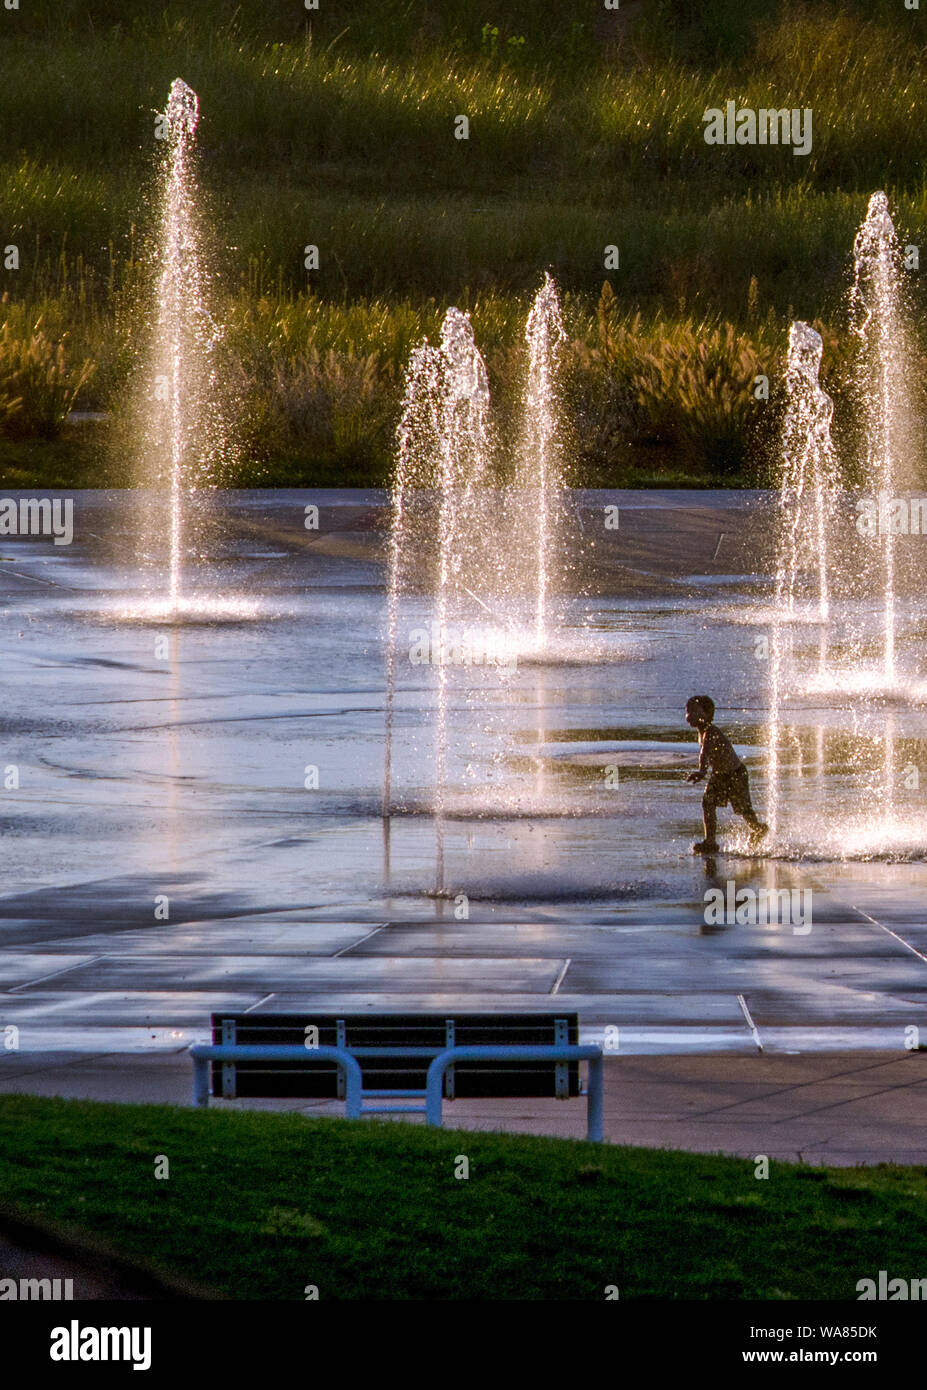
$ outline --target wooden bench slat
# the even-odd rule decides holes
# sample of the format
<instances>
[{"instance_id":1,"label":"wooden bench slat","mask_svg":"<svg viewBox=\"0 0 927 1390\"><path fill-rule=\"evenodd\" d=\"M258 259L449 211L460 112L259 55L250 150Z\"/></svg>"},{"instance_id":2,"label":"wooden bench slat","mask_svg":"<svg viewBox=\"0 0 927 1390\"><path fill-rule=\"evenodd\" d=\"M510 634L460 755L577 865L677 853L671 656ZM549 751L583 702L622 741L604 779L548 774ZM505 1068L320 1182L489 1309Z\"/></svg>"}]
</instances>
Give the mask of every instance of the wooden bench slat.
<instances>
[{"instance_id":1,"label":"wooden bench slat","mask_svg":"<svg viewBox=\"0 0 927 1390\"><path fill-rule=\"evenodd\" d=\"M214 1043L304 1045L307 1027L316 1027L318 1045L357 1047L366 1092L424 1091L429 1055L403 1055L403 1047L428 1048L432 1056L450 1045L545 1045L578 1042L578 1014L567 1011L520 1013L489 1012L431 1013L357 1013L311 1011L281 1014L212 1014L212 1030ZM444 1095L449 1098L575 1096L580 1094L579 1066L577 1062L507 1061L456 1063L445 1076ZM337 1067L332 1061L314 1060L307 1047L305 1065L282 1062L214 1063L212 1067L213 1094L245 1098L340 1098L343 1088ZM366 1048L384 1048L383 1055L365 1055Z\"/></svg>"}]
</instances>

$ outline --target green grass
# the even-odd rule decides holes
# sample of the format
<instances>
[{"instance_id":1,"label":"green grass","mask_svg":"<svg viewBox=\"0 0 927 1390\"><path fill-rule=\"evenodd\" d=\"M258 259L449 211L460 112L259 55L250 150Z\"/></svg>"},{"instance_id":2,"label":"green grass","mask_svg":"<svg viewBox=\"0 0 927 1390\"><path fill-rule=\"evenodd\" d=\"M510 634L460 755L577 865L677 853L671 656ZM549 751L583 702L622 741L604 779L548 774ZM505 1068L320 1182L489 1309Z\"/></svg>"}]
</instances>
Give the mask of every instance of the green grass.
<instances>
[{"instance_id":1,"label":"green grass","mask_svg":"<svg viewBox=\"0 0 927 1390\"><path fill-rule=\"evenodd\" d=\"M21 268L0 271L0 316L67 335L68 356L96 367L77 408L120 410L128 393L140 285L146 272L155 166L154 114L178 74L199 90L202 116L197 139L203 195L215 236L215 294L232 332L244 408L244 470L228 481L381 482L388 476L399 388L408 350L450 302L471 309L503 412L521 388L517 344L530 298L548 267L568 295L575 351L576 483L755 481L764 474L770 419L758 434L742 399L713 417L678 391L678 371L658 383L664 399L659 421L640 406L653 373L594 361L596 302L607 279L628 322L665 325L667 337L730 326L778 370L792 317L829 324L837 354L824 367L838 388L846 375L846 299L854 231L876 186L888 189L903 242L926 245L927 191L924 174L927 67L923 14L894 1L654 0L607 13L599 0L550 7L528 0L343 0L310 13L291 0L172 0L127 7L122 0L34 0L3 18L4 81L0 99L0 246L19 245ZM730 97L742 105L812 107L815 143L805 159L786 149L706 146L701 113ZM604 250L618 244L621 269L605 273ZM923 318L924 292L911 274L912 309ZM302 248L319 246L320 268L306 272ZM470 118L470 140L453 139L454 117ZM646 333L641 354L657 350Z\"/></svg>"},{"instance_id":2,"label":"green grass","mask_svg":"<svg viewBox=\"0 0 927 1390\"><path fill-rule=\"evenodd\" d=\"M0 119L6 154L0 216L4 233L55 257L64 245L103 272L112 246L122 256L133 225L144 227L155 143L153 115L179 71L200 92L202 115L197 146L226 249L222 274L235 285L252 258L266 260L292 290L306 284L300 248L314 240L324 253L314 286L326 294L459 294L466 285L528 291L548 263L576 289L598 289L605 245L617 240L624 255L620 282L632 295L671 296L696 290L678 281L696 256L708 303L728 313L731 301L718 302L712 269L725 281L731 242L738 254L730 276L735 297L756 273L763 292L793 296L810 271L825 294L845 272L846 242L873 187L889 186L914 232L925 225L923 106L927 66L919 18L895 5L866 16L858 6L749 4L751 44L738 55L682 55L626 26L603 25L600 4L582 0L566 18L510 0L498 0L489 16L502 35L494 54L480 41L484 20L473 7L359 3L322 8L307 27L291 5L222 7L208 0L147 9L128 23L101 0L73 7L36 1L6 25ZM816 136L810 156L796 159L788 148L708 147L703 140L702 112L730 96L747 105L812 106ZM470 117L470 140L454 140L452 123L459 112ZM504 36L526 38L522 58L512 59Z\"/></svg>"},{"instance_id":3,"label":"green grass","mask_svg":"<svg viewBox=\"0 0 927 1390\"><path fill-rule=\"evenodd\" d=\"M0 1179L6 1200L23 1212L94 1235L119 1252L234 1298L302 1299L306 1284L315 1284L324 1299L603 1299L606 1285L617 1284L621 1298L757 1299L854 1299L856 1283L882 1269L917 1272L927 1261L927 1170L922 1168L814 1169L773 1162L769 1180L755 1179L753 1161L518 1136L428 1131L406 1124L314 1120L276 1114L199 1112L164 1106L120 1106L16 1096L0 1097ZM456 1155L469 1157L470 1178L454 1179ZM154 1179L156 1155L169 1158L170 1178Z\"/></svg>"},{"instance_id":4,"label":"green grass","mask_svg":"<svg viewBox=\"0 0 927 1390\"><path fill-rule=\"evenodd\" d=\"M106 461L106 440L100 426L89 424L70 428L63 436L53 441L34 439L0 439L0 476L5 487L12 489L28 489L36 487L67 490L95 487L118 486L118 479L109 472Z\"/></svg>"}]
</instances>

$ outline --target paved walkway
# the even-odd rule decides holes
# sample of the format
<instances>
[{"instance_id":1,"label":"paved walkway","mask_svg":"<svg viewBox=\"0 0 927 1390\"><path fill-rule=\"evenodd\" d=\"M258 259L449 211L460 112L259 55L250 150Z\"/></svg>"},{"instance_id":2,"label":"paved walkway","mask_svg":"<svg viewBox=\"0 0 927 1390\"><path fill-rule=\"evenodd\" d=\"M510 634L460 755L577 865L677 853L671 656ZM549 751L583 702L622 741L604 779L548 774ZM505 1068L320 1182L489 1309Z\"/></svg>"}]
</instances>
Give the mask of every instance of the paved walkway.
<instances>
[{"instance_id":1,"label":"paved walkway","mask_svg":"<svg viewBox=\"0 0 927 1390\"><path fill-rule=\"evenodd\" d=\"M794 1055L633 1056L606 1060L605 1132L609 1142L776 1159L815 1164L844 1165L875 1163L927 1164L927 1053L897 1051ZM185 1053L85 1056L71 1053L28 1060L7 1055L0 1066L0 1093L18 1092L111 1101L190 1104L193 1066ZM445 1123L455 1128L505 1130L569 1137L585 1136L585 1101L457 1101L445 1105ZM334 1102L250 1101L216 1103L220 1106L297 1110L308 1115L341 1114L343 1108Z\"/></svg>"}]
</instances>

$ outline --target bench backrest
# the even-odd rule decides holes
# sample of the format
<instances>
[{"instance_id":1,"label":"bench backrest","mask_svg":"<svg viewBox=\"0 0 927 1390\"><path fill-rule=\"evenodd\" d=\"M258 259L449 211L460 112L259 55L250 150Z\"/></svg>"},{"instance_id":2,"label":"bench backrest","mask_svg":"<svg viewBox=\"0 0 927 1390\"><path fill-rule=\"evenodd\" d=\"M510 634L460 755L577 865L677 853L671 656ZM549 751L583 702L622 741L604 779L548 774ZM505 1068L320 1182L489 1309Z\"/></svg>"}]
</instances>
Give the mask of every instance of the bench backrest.
<instances>
[{"instance_id":1,"label":"bench backrest","mask_svg":"<svg viewBox=\"0 0 927 1390\"><path fill-rule=\"evenodd\" d=\"M578 1014L561 1011L545 1013L351 1013L314 1011L296 1014L212 1014L213 1043L304 1045L308 1037L318 1045L384 1049L373 1056L359 1055L365 1091L423 1091L429 1059L448 1046L577 1044ZM579 1067L577 1062L533 1062L505 1060L455 1063L446 1073L445 1098L521 1096L574 1096L580 1093ZM265 1097L339 1098L343 1084L335 1063L312 1059L311 1048L306 1049L306 1063L273 1062L213 1063L212 1094L228 1098ZM403 1048L426 1048L429 1055L403 1055Z\"/></svg>"}]
</instances>

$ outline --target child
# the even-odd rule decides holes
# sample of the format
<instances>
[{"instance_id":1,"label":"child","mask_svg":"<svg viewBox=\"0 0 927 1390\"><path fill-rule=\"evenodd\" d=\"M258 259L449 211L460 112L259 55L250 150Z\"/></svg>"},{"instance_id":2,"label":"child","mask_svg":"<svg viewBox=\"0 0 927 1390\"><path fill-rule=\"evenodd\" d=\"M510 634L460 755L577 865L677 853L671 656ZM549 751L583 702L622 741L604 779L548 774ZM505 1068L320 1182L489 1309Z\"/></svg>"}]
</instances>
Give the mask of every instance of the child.
<instances>
[{"instance_id":1,"label":"child","mask_svg":"<svg viewBox=\"0 0 927 1390\"><path fill-rule=\"evenodd\" d=\"M716 807L730 804L734 812L744 817L751 827L753 836L758 839L768 832L768 826L760 822L752 806L747 769L736 753L730 741L713 723L715 707L711 697L698 696L688 699L686 706L686 721L698 731L700 754L698 770L688 775L687 782L697 783L709 769L709 776L702 802L705 839L692 845L694 853L713 853L718 851Z\"/></svg>"}]
</instances>

